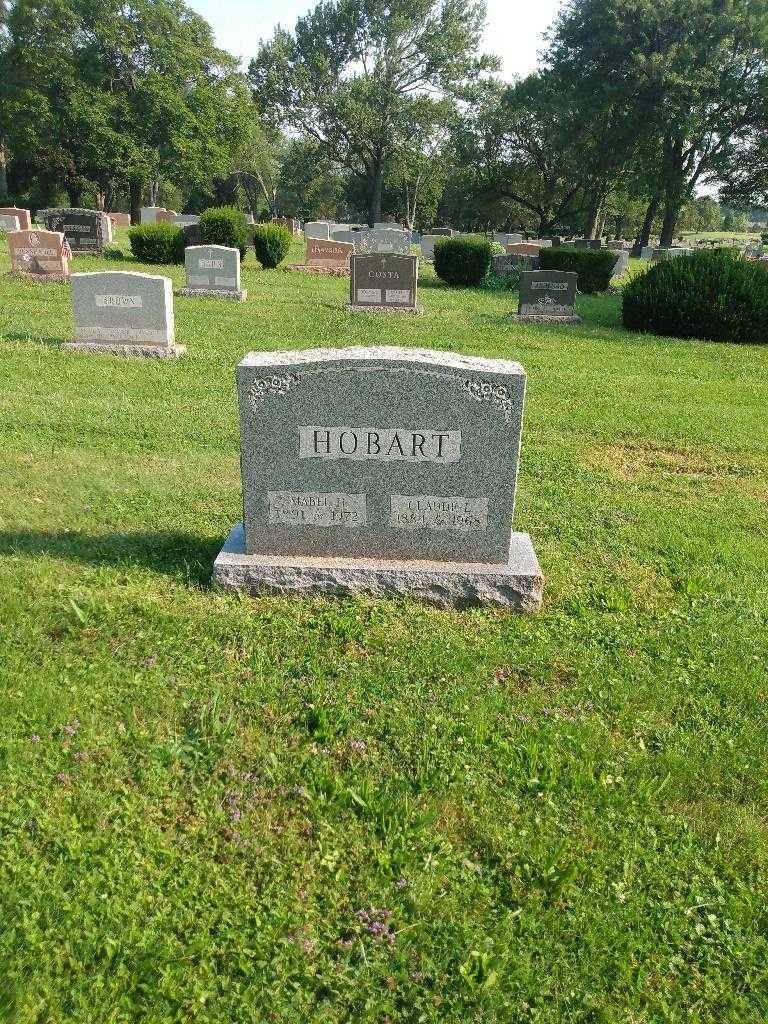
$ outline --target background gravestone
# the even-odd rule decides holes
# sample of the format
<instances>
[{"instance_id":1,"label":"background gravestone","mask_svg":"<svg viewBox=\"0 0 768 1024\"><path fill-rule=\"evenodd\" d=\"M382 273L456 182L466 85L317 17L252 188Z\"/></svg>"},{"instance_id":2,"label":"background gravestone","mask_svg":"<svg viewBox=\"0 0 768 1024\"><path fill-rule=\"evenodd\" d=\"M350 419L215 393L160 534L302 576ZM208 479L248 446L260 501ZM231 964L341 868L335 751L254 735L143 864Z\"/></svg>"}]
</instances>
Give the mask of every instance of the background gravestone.
<instances>
[{"instance_id":1,"label":"background gravestone","mask_svg":"<svg viewBox=\"0 0 768 1024\"><path fill-rule=\"evenodd\" d=\"M353 255L350 262L350 308L354 310L374 310L378 311L416 313L423 312L417 303L418 271L418 257L390 254Z\"/></svg>"},{"instance_id":2,"label":"background gravestone","mask_svg":"<svg viewBox=\"0 0 768 1024\"><path fill-rule=\"evenodd\" d=\"M502 233L498 232L494 234L494 239L496 242L504 247L511 244L518 244L523 241L523 237L521 233Z\"/></svg>"},{"instance_id":3,"label":"background gravestone","mask_svg":"<svg viewBox=\"0 0 768 1024\"><path fill-rule=\"evenodd\" d=\"M4 215L12 217L17 217L19 224L18 230L31 230L32 224L30 210L17 207L0 207L0 215Z\"/></svg>"},{"instance_id":4,"label":"background gravestone","mask_svg":"<svg viewBox=\"0 0 768 1024\"><path fill-rule=\"evenodd\" d=\"M423 234L421 237L421 248L422 258L427 262L433 262L435 245L438 239L444 236L440 236L433 234Z\"/></svg>"},{"instance_id":5,"label":"background gravestone","mask_svg":"<svg viewBox=\"0 0 768 1024\"><path fill-rule=\"evenodd\" d=\"M108 271L95 273L76 273L71 276L75 326L75 340L61 347L68 350L164 358L177 357L186 347L175 344L172 284L170 279L162 276L123 271Z\"/></svg>"},{"instance_id":6,"label":"background gravestone","mask_svg":"<svg viewBox=\"0 0 768 1024\"><path fill-rule=\"evenodd\" d=\"M533 256L513 254L499 254L492 257L491 266L491 271L495 276L503 279L517 276L523 270L531 270L538 269L539 263L539 256Z\"/></svg>"},{"instance_id":7,"label":"background gravestone","mask_svg":"<svg viewBox=\"0 0 768 1024\"><path fill-rule=\"evenodd\" d=\"M304 231L305 239L316 238L328 240L330 237L330 224L323 222L307 222L304 227Z\"/></svg>"},{"instance_id":8,"label":"background gravestone","mask_svg":"<svg viewBox=\"0 0 768 1024\"><path fill-rule=\"evenodd\" d=\"M518 363L459 356L453 353L386 348L250 353L236 371L240 414L244 520L234 528L214 566L214 580L222 586L253 591L403 594L447 606L489 603L530 610L540 607L543 579L528 535L512 532L525 390L525 372Z\"/></svg>"},{"instance_id":9,"label":"background gravestone","mask_svg":"<svg viewBox=\"0 0 768 1024\"><path fill-rule=\"evenodd\" d=\"M379 253L394 253L402 255L410 255L410 237L409 233L398 229L382 229L374 228L374 252Z\"/></svg>"},{"instance_id":10,"label":"background gravestone","mask_svg":"<svg viewBox=\"0 0 768 1024\"><path fill-rule=\"evenodd\" d=\"M352 242L337 241L332 239L326 240L309 237L307 241L306 252L306 266L343 271L348 271L350 258L356 249Z\"/></svg>"},{"instance_id":11,"label":"background gravestone","mask_svg":"<svg viewBox=\"0 0 768 1024\"><path fill-rule=\"evenodd\" d=\"M69 244L73 254L100 253L109 240L108 227L109 221L105 214L94 210L74 208L56 208L45 211L45 225L47 230L63 233Z\"/></svg>"},{"instance_id":12,"label":"background gravestone","mask_svg":"<svg viewBox=\"0 0 768 1024\"><path fill-rule=\"evenodd\" d=\"M0 213L0 228L8 232L16 231L20 230L21 225L18 217L15 215Z\"/></svg>"},{"instance_id":13,"label":"background gravestone","mask_svg":"<svg viewBox=\"0 0 768 1024\"><path fill-rule=\"evenodd\" d=\"M518 318L525 321L539 322L579 323L581 318L576 315L575 307L578 273L552 270L537 270L539 271L522 272L520 276L520 285Z\"/></svg>"},{"instance_id":14,"label":"background gravestone","mask_svg":"<svg viewBox=\"0 0 768 1024\"><path fill-rule=\"evenodd\" d=\"M542 246L536 243L523 242L510 244L505 247L508 254L524 255L531 256L538 256L539 253Z\"/></svg>"},{"instance_id":15,"label":"background gravestone","mask_svg":"<svg viewBox=\"0 0 768 1024\"><path fill-rule=\"evenodd\" d=\"M186 287L177 290L175 294L191 297L209 297L244 301L247 297L247 291L240 288L240 251L236 248L214 245L199 245L185 247Z\"/></svg>"},{"instance_id":16,"label":"background gravestone","mask_svg":"<svg viewBox=\"0 0 768 1024\"><path fill-rule=\"evenodd\" d=\"M69 261L65 251L65 239L62 233L36 229L16 231L8 236L9 251L13 271L30 275L34 280L43 283L65 282L69 277Z\"/></svg>"}]
</instances>

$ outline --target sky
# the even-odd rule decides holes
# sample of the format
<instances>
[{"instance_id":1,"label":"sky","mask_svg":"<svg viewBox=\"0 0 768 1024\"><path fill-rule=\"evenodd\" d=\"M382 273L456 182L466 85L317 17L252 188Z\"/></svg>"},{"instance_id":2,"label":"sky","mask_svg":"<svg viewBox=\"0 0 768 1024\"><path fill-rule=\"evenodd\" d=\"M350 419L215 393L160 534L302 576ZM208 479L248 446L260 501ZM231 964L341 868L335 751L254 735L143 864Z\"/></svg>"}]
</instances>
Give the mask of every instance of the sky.
<instances>
[{"instance_id":1,"label":"sky","mask_svg":"<svg viewBox=\"0 0 768 1024\"><path fill-rule=\"evenodd\" d=\"M189 6L204 16L214 29L218 45L243 59L246 67L251 57L255 55L260 39L270 39L278 22L285 28L293 29L297 18L316 5L312 0L187 0ZM501 59L503 77L508 79L515 74L525 75L537 66L537 54L543 45L542 34L552 22L561 4L561 0L486 0L488 19L483 48L484 52L494 53Z\"/></svg>"}]
</instances>

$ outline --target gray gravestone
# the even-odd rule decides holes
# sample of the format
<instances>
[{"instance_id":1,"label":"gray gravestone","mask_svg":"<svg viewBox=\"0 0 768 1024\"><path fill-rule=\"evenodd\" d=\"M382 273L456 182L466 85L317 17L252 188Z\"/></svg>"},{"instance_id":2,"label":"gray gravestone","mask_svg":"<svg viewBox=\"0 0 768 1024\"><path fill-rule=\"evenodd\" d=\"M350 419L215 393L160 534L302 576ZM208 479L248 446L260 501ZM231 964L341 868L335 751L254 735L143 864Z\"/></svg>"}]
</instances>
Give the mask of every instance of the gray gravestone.
<instances>
[{"instance_id":1,"label":"gray gravestone","mask_svg":"<svg viewBox=\"0 0 768 1024\"><path fill-rule=\"evenodd\" d=\"M0 213L0 228L8 232L20 230L20 222L17 216Z\"/></svg>"},{"instance_id":2,"label":"gray gravestone","mask_svg":"<svg viewBox=\"0 0 768 1024\"><path fill-rule=\"evenodd\" d=\"M595 238L580 238L574 240L574 245L576 248L599 249L604 248L604 240Z\"/></svg>"},{"instance_id":3,"label":"gray gravestone","mask_svg":"<svg viewBox=\"0 0 768 1024\"><path fill-rule=\"evenodd\" d=\"M171 220L172 223L178 226L184 227L196 225L199 225L200 221L200 215L174 215Z\"/></svg>"},{"instance_id":4,"label":"gray gravestone","mask_svg":"<svg viewBox=\"0 0 768 1024\"><path fill-rule=\"evenodd\" d=\"M157 223L157 216L158 212L165 212L165 208L161 207L140 207L140 223L142 224Z\"/></svg>"},{"instance_id":5,"label":"gray gravestone","mask_svg":"<svg viewBox=\"0 0 768 1024\"><path fill-rule=\"evenodd\" d=\"M421 238L421 250L423 259L428 262L434 262L434 249L436 242L441 236L430 234L424 234Z\"/></svg>"},{"instance_id":6,"label":"gray gravestone","mask_svg":"<svg viewBox=\"0 0 768 1024\"><path fill-rule=\"evenodd\" d=\"M109 221L105 214L94 210L71 208L46 209L44 221L47 230L63 233L73 253L100 253L109 239Z\"/></svg>"},{"instance_id":7,"label":"gray gravestone","mask_svg":"<svg viewBox=\"0 0 768 1024\"><path fill-rule=\"evenodd\" d=\"M417 313L422 311L417 304L418 257L390 254L356 255L350 258L350 308L391 312Z\"/></svg>"},{"instance_id":8,"label":"gray gravestone","mask_svg":"<svg viewBox=\"0 0 768 1024\"><path fill-rule=\"evenodd\" d=\"M210 297L245 301L248 292L240 288L240 251L236 248L214 245L197 245L185 247L186 287L177 290L175 294L192 297Z\"/></svg>"},{"instance_id":9,"label":"gray gravestone","mask_svg":"<svg viewBox=\"0 0 768 1024\"><path fill-rule=\"evenodd\" d=\"M456 230L449 227L435 227L431 230L430 234L438 236L452 236L458 232L454 231Z\"/></svg>"},{"instance_id":10,"label":"gray gravestone","mask_svg":"<svg viewBox=\"0 0 768 1024\"><path fill-rule=\"evenodd\" d=\"M185 347L174 344L174 315L171 279L161 276L123 271L71 274L75 327L75 341L64 345L63 349L165 358L175 357L185 351Z\"/></svg>"},{"instance_id":11,"label":"gray gravestone","mask_svg":"<svg viewBox=\"0 0 768 1024\"><path fill-rule=\"evenodd\" d=\"M541 270L521 273L518 316L520 320L535 322L554 322L577 323L581 320L575 313L575 305L578 277L577 273L552 270Z\"/></svg>"},{"instance_id":12,"label":"gray gravestone","mask_svg":"<svg viewBox=\"0 0 768 1024\"><path fill-rule=\"evenodd\" d=\"M518 244L523 241L523 237L521 233L508 233L498 232L494 234L494 241L503 246L514 244Z\"/></svg>"},{"instance_id":13,"label":"gray gravestone","mask_svg":"<svg viewBox=\"0 0 768 1024\"><path fill-rule=\"evenodd\" d=\"M521 270L536 270L539 266L539 257L514 254L500 254L492 257L491 266L491 272L497 277L502 278L515 277Z\"/></svg>"},{"instance_id":14,"label":"gray gravestone","mask_svg":"<svg viewBox=\"0 0 768 1024\"><path fill-rule=\"evenodd\" d=\"M235 527L215 563L214 580L222 586L253 591L401 594L449 606L490 603L528 610L540 607L543 579L528 535L512 532L525 390L525 372L518 363L461 356L445 352L383 347L248 354L236 370L240 416L244 522Z\"/></svg>"},{"instance_id":15,"label":"gray gravestone","mask_svg":"<svg viewBox=\"0 0 768 1024\"><path fill-rule=\"evenodd\" d=\"M304 231L305 239L316 238L326 240L330 239L330 225L325 222L307 222L304 227Z\"/></svg>"},{"instance_id":16,"label":"gray gravestone","mask_svg":"<svg viewBox=\"0 0 768 1024\"><path fill-rule=\"evenodd\" d=\"M374 252L379 253L393 253L403 255L410 255L410 237L409 233L398 229L379 229L375 228L373 233L374 235Z\"/></svg>"},{"instance_id":17,"label":"gray gravestone","mask_svg":"<svg viewBox=\"0 0 768 1024\"><path fill-rule=\"evenodd\" d=\"M617 277L623 276L628 271L629 265L629 252L625 250L612 250L616 252L617 257L612 276Z\"/></svg>"},{"instance_id":18,"label":"gray gravestone","mask_svg":"<svg viewBox=\"0 0 768 1024\"><path fill-rule=\"evenodd\" d=\"M357 232L348 229L346 230L336 230L330 233L330 240L348 243L355 244L355 238Z\"/></svg>"}]
</instances>

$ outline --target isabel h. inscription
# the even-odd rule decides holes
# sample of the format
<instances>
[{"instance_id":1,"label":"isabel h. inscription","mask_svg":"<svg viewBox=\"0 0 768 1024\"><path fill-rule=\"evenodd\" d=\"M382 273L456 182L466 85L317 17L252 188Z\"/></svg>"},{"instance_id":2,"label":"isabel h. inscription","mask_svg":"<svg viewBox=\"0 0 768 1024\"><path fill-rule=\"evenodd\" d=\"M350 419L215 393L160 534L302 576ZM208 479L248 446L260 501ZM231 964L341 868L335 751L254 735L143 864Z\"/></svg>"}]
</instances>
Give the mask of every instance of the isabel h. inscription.
<instances>
[{"instance_id":1,"label":"isabel h. inscription","mask_svg":"<svg viewBox=\"0 0 768 1024\"><path fill-rule=\"evenodd\" d=\"M238 367L244 521L235 528L216 562L215 579L225 586L251 590L399 593L420 597L442 604L495 603L522 608L537 608L541 597L542 577L528 535L512 532L526 375L519 364L420 350L383 348L249 354Z\"/></svg>"}]
</instances>

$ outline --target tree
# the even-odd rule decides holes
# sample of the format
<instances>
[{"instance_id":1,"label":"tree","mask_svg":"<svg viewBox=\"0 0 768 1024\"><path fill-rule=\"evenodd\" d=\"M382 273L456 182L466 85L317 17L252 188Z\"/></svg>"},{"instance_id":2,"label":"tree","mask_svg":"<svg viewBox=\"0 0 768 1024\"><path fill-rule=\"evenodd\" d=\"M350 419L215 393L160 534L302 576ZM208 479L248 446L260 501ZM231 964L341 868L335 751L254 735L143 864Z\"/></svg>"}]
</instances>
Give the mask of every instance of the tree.
<instances>
[{"instance_id":1,"label":"tree","mask_svg":"<svg viewBox=\"0 0 768 1024\"><path fill-rule=\"evenodd\" d=\"M366 182L367 213L370 224L381 218L383 186L388 165L409 140L435 121L434 103L455 97L461 88L480 72L498 66L495 58L475 56L486 14L481 0L322 0L313 11L298 20L293 36L279 27L272 41L263 45L248 71L257 105L276 122L315 140L331 160Z\"/></svg>"},{"instance_id":2,"label":"tree","mask_svg":"<svg viewBox=\"0 0 768 1024\"><path fill-rule=\"evenodd\" d=\"M663 208L661 245L670 245L681 209L690 200L697 184L718 178L737 152L768 123L768 0L569 0L551 35L548 66L574 83L574 104L595 111L622 110L641 143L653 154L654 174L648 188L652 203Z\"/></svg>"}]
</instances>

